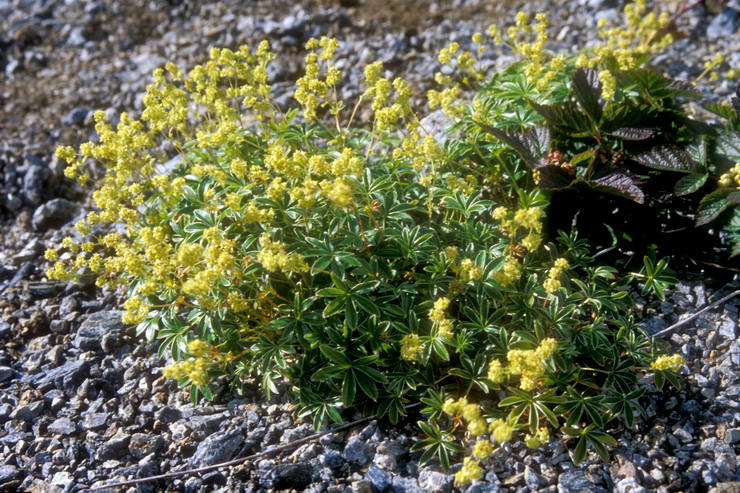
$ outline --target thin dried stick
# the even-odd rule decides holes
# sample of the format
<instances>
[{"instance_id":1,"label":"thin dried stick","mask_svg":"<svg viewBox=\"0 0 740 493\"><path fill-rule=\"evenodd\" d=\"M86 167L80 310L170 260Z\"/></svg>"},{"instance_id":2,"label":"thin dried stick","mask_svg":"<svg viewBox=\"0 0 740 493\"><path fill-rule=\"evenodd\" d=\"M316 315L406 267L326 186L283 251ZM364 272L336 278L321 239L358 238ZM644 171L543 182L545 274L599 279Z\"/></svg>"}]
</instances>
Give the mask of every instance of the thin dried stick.
<instances>
[{"instance_id":1,"label":"thin dried stick","mask_svg":"<svg viewBox=\"0 0 740 493\"><path fill-rule=\"evenodd\" d=\"M197 474L210 471L224 467L236 465L287 450L288 450L314 440L331 433L348 429L371 420L376 419L375 415L364 418L321 432L294 441L274 448L245 457L221 463L199 468L191 469L153 476L114 483L108 485L98 486L89 490L90 492L124 487L147 482L173 478L186 475Z\"/></svg>"},{"instance_id":2,"label":"thin dried stick","mask_svg":"<svg viewBox=\"0 0 740 493\"><path fill-rule=\"evenodd\" d=\"M719 305L740 294L740 290L736 290L730 294L711 304L703 308L686 319L681 321L666 328L654 334L653 333L653 337L661 336L689 322L693 320L703 313Z\"/></svg>"}]
</instances>

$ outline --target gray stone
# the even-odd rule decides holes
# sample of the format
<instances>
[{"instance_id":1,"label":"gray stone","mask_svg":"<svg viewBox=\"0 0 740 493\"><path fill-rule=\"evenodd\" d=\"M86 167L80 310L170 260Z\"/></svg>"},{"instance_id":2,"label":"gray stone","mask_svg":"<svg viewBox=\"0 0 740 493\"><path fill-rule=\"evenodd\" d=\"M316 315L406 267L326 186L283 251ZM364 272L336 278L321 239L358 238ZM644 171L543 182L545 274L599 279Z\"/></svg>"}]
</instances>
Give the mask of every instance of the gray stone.
<instances>
[{"instance_id":1,"label":"gray stone","mask_svg":"<svg viewBox=\"0 0 740 493\"><path fill-rule=\"evenodd\" d=\"M724 439L726 443L731 444L735 444L740 442L740 428L734 428L726 431Z\"/></svg>"},{"instance_id":2,"label":"gray stone","mask_svg":"<svg viewBox=\"0 0 740 493\"><path fill-rule=\"evenodd\" d=\"M373 454L371 447L357 437L352 437L348 442L344 449L343 456L349 462L360 466L364 466L372 460Z\"/></svg>"},{"instance_id":3,"label":"gray stone","mask_svg":"<svg viewBox=\"0 0 740 493\"><path fill-rule=\"evenodd\" d=\"M118 341L124 325L121 319L123 312L115 310L92 313L80 326L73 342L74 346L82 350L99 351L103 351L102 342L104 338L113 336Z\"/></svg>"},{"instance_id":4,"label":"gray stone","mask_svg":"<svg viewBox=\"0 0 740 493\"><path fill-rule=\"evenodd\" d=\"M739 15L738 11L730 7L725 7L712 21L707 28L707 37L710 39L716 39L722 37L728 37L733 35L737 29L738 25L738 19Z\"/></svg>"},{"instance_id":5,"label":"gray stone","mask_svg":"<svg viewBox=\"0 0 740 493\"><path fill-rule=\"evenodd\" d=\"M189 461L190 467L201 467L214 464L232 459L237 450L244 442L244 436L238 431L233 431L229 432L218 432L208 437L199 444L194 454Z\"/></svg>"},{"instance_id":6,"label":"gray stone","mask_svg":"<svg viewBox=\"0 0 740 493\"><path fill-rule=\"evenodd\" d=\"M110 413L90 413L85 416L83 423L84 428L88 430L93 430L101 428L106 426L107 421L110 416Z\"/></svg>"},{"instance_id":7,"label":"gray stone","mask_svg":"<svg viewBox=\"0 0 740 493\"><path fill-rule=\"evenodd\" d=\"M48 426L48 431L53 434L58 435L66 436L73 435L76 431L76 424L66 417L62 417L57 419Z\"/></svg>"},{"instance_id":8,"label":"gray stone","mask_svg":"<svg viewBox=\"0 0 740 493\"><path fill-rule=\"evenodd\" d=\"M45 163L34 156L29 156L33 158L29 163L28 168L24 175L23 182L23 197L25 202L29 205L36 206L41 203L44 180L49 171Z\"/></svg>"},{"instance_id":9,"label":"gray stone","mask_svg":"<svg viewBox=\"0 0 740 493\"><path fill-rule=\"evenodd\" d=\"M392 489L394 493L426 493L424 489L420 488L417 482L414 478L410 477L394 476L392 484Z\"/></svg>"},{"instance_id":10,"label":"gray stone","mask_svg":"<svg viewBox=\"0 0 740 493\"><path fill-rule=\"evenodd\" d=\"M648 493L648 490L639 484L637 480L633 477L627 477L617 482L615 486L615 491L618 493Z\"/></svg>"},{"instance_id":11,"label":"gray stone","mask_svg":"<svg viewBox=\"0 0 740 493\"><path fill-rule=\"evenodd\" d=\"M23 406L17 408L9 415L10 419L16 419L26 421L30 421L34 419L40 415L43 410L44 406L43 400L39 400Z\"/></svg>"},{"instance_id":12,"label":"gray stone","mask_svg":"<svg viewBox=\"0 0 740 493\"><path fill-rule=\"evenodd\" d=\"M724 320L720 325L719 330L719 334L725 338L734 341L737 335L736 327L736 323L731 320Z\"/></svg>"},{"instance_id":13,"label":"gray stone","mask_svg":"<svg viewBox=\"0 0 740 493\"><path fill-rule=\"evenodd\" d=\"M369 482L375 491L383 491L392 484L392 478L390 474L380 469L374 465L371 465L368 469L367 473L365 474L364 479Z\"/></svg>"},{"instance_id":14,"label":"gray stone","mask_svg":"<svg viewBox=\"0 0 740 493\"><path fill-rule=\"evenodd\" d=\"M341 453L337 451L332 449L327 449L324 453L320 458L319 461L323 466L327 468L334 469L341 467L345 461Z\"/></svg>"},{"instance_id":15,"label":"gray stone","mask_svg":"<svg viewBox=\"0 0 740 493\"><path fill-rule=\"evenodd\" d=\"M36 209L32 217L32 226L35 232L44 232L52 228L57 228L69 222L74 218L78 211L78 204L65 199L57 198L43 204Z\"/></svg>"},{"instance_id":16,"label":"gray stone","mask_svg":"<svg viewBox=\"0 0 740 493\"><path fill-rule=\"evenodd\" d=\"M114 459L120 460L128 451L128 446L130 441L130 437L126 435L121 429L117 434L97 449L96 454L96 459L99 461Z\"/></svg>"},{"instance_id":17,"label":"gray stone","mask_svg":"<svg viewBox=\"0 0 740 493\"><path fill-rule=\"evenodd\" d=\"M171 406L165 406L154 413L154 418L161 421L165 423L171 423L179 420L182 416L182 412L178 409Z\"/></svg>"},{"instance_id":18,"label":"gray stone","mask_svg":"<svg viewBox=\"0 0 740 493\"><path fill-rule=\"evenodd\" d=\"M74 108L62 117L61 122L64 126L70 127L75 126L83 126L91 112L90 108Z\"/></svg>"},{"instance_id":19,"label":"gray stone","mask_svg":"<svg viewBox=\"0 0 740 493\"><path fill-rule=\"evenodd\" d=\"M607 493L607 490L598 486L590 479L586 476L584 470L576 469L562 473L558 477L558 483L557 488L559 493L585 493L590 492Z\"/></svg>"},{"instance_id":20,"label":"gray stone","mask_svg":"<svg viewBox=\"0 0 740 493\"><path fill-rule=\"evenodd\" d=\"M9 465L0 466L0 486L4 485L16 479L18 479L21 473L15 466Z\"/></svg>"},{"instance_id":21,"label":"gray stone","mask_svg":"<svg viewBox=\"0 0 740 493\"><path fill-rule=\"evenodd\" d=\"M642 328L650 334L654 334L666 328L666 323L664 319L660 317L655 316L646 319L641 323Z\"/></svg>"},{"instance_id":22,"label":"gray stone","mask_svg":"<svg viewBox=\"0 0 740 493\"><path fill-rule=\"evenodd\" d=\"M14 376L15 373L13 369L9 367L5 366L0 366L0 382L3 382L10 379Z\"/></svg>"},{"instance_id":23,"label":"gray stone","mask_svg":"<svg viewBox=\"0 0 740 493\"><path fill-rule=\"evenodd\" d=\"M300 490L304 490L312 481L312 467L308 464L297 463L299 464L279 464L275 465L271 472L271 476L272 488L276 490L287 490L291 489Z\"/></svg>"},{"instance_id":24,"label":"gray stone","mask_svg":"<svg viewBox=\"0 0 740 493\"><path fill-rule=\"evenodd\" d=\"M132 434L128 447L129 447L129 451L133 457L140 459L151 454L155 453L164 448L165 443L163 438L160 436L140 433Z\"/></svg>"},{"instance_id":25,"label":"gray stone","mask_svg":"<svg viewBox=\"0 0 740 493\"><path fill-rule=\"evenodd\" d=\"M529 466L525 466L524 473L524 477L525 483L528 488L533 491L537 491L545 482L544 478L541 476Z\"/></svg>"},{"instance_id":26,"label":"gray stone","mask_svg":"<svg viewBox=\"0 0 740 493\"><path fill-rule=\"evenodd\" d=\"M448 493L452 491L453 482L454 476L450 474L446 474L425 468L420 471L418 479L419 486L426 491L437 493Z\"/></svg>"}]
</instances>

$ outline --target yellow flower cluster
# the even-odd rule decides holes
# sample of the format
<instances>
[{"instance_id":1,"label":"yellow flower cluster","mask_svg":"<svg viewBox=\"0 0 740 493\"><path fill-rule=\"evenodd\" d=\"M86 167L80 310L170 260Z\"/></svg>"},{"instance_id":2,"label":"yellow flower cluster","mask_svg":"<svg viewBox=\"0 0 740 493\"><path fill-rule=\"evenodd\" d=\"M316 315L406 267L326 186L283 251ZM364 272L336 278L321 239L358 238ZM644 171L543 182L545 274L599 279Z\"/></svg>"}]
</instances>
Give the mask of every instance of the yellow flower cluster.
<instances>
[{"instance_id":1,"label":"yellow flower cluster","mask_svg":"<svg viewBox=\"0 0 740 493\"><path fill-rule=\"evenodd\" d=\"M303 256L295 252L288 254L285 250L285 245L280 242L271 240L269 233L265 233L260 238L261 248L257 256L257 260L267 271L298 272L298 273L308 271L308 267Z\"/></svg>"},{"instance_id":2,"label":"yellow flower cluster","mask_svg":"<svg viewBox=\"0 0 740 493\"><path fill-rule=\"evenodd\" d=\"M333 181L325 180L320 183L323 192L335 208L342 209L350 207L354 204L354 197L355 181L346 177L342 177L334 180Z\"/></svg>"},{"instance_id":3,"label":"yellow flower cluster","mask_svg":"<svg viewBox=\"0 0 740 493\"><path fill-rule=\"evenodd\" d=\"M135 325L140 323L146 317L151 307L140 297L135 295L135 296L130 297L124 302L123 307L125 311L122 317L122 323L129 324Z\"/></svg>"},{"instance_id":4,"label":"yellow flower cluster","mask_svg":"<svg viewBox=\"0 0 740 493\"><path fill-rule=\"evenodd\" d=\"M451 399L447 399L444 404L442 409L444 413L453 416L459 413L468 424L467 430L474 436L480 436L484 434L488 431L488 426L486 421L482 416L479 404L470 403L464 397L457 400Z\"/></svg>"},{"instance_id":5,"label":"yellow flower cluster","mask_svg":"<svg viewBox=\"0 0 740 493\"><path fill-rule=\"evenodd\" d=\"M529 18L524 12L519 12L516 17L516 23L508 29L507 34L515 52L519 53L525 59L526 65L524 71L527 82L543 92L547 90L557 75L558 70L546 70L545 65L546 58L544 51L544 46L548 38L547 30L548 24L547 16L542 13L535 15L534 26L530 24ZM533 33L535 38L530 42L528 40Z\"/></svg>"},{"instance_id":6,"label":"yellow flower cluster","mask_svg":"<svg viewBox=\"0 0 740 493\"><path fill-rule=\"evenodd\" d=\"M535 435L531 435L527 434L525 437L525 442L528 448L534 449L540 446L549 442L550 438L550 433L548 427L544 427L538 429Z\"/></svg>"},{"instance_id":7,"label":"yellow flower cluster","mask_svg":"<svg viewBox=\"0 0 740 493\"><path fill-rule=\"evenodd\" d=\"M507 373L506 369L498 359L494 359L489 363L489 367L487 376L493 383L498 384L505 382L507 377Z\"/></svg>"},{"instance_id":8,"label":"yellow flower cluster","mask_svg":"<svg viewBox=\"0 0 740 493\"><path fill-rule=\"evenodd\" d=\"M317 109L325 105L330 104L326 99L331 89L335 89L342 76L341 71L335 66L327 63L324 79L321 79L321 61L329 62L333 57L339 45L337 40L323 36L320 40L313 38L307 42L306 47L309 52L305 58L306 65L305 70L305 75L296 81L297 88L294 95L295 99L303 106L304 116L309 121L317 118ZM338 113L340 105L336 101L330 108L331 113Z\"/></svg>"},{"instance_id":9,"label":"yellow flower cluster","mask_svg":"<svg viewBox=\"0 0 740 493\"><path fill-rule=\"evenodd\" d=\"M617 70L623 70L637 67L643 56L660 52L673 42L673 37L665 28L669 25L670 15L666 12L657 15L652 12L648 13L647 0L637 0L624 5L624 26L608 28L608 21L605 17L599 21L598 25L601 42L592 47L590 54L582 53L576 62L578 66L587 66L592 68L609 60L615 61Z\"/></svg>"},{"instance_id":10,"label":"yellow flower cluster","mask_svg":"<svg viewBox=\"0 0 740 493\"><path fill-rule=\"evenodd\" d=\"M523 268L522 264L517 259L510 257L501 269L493 273L493 279L500 284L505 287L518 279Z\"/></svg>"},{"instance_id":11,"label":"yellow flower cluster","mask_svg":"<svg viewBox=\"0 0 740 493\"><path fill-rule=\"evenodd\" d=\"M544 281L543 286L548 294L554 294L562 285L560 278L562 274L569 266L569 264L567 260L563 258L557 258L553 266L548 272L548 278Z\"/></svg>"},{"instance_id":12,"label":"yellow flower cluster","mask_svg":"<svg viewBox=\"0 0 740 493\"><path fill-rule=\"evenodd\" d=\"M600 81L602 85L602 97L606 102L610 101L614 98L616 89L616 80L612 73L608 70L601 70L598 75Z\"/></svg>"},{"instance_id":13,"label":"yellow flower cluster","mask_svg":"<svg viewBox=\"0 0 740 493\"><path fill-rule=\"evenodd\" d=\"M496 442L501 443L505 443L511 440L513 435L513 426L507 420L501 419L496 419L491 423L489 427L489 431L492 437Z\"/></svg>"},{"instance_id":14,"label":"yellow flower cluster","mask_svg":"<svg viewBox=\"0 0 740 493\"><path fill-rule=\"evenodd\" d=\"M740 186L740 162L737 162L730 171L722 175L719 180L720 185L727 187L733 186L736 187Z\"/></svg>"},{"instance_id":15,"label":"yellow flower cluster","mask_svg":"<svg viewBox=\"0 0 740 493\"><path fill-rule=\"evenodd\" d=\"M429 313L430 320L433 322L437 329L440 336L449 338L453 336L453 327L452 320L447 318L445 312L449 306L450 301L447 297L443 297L436 300L432 308Z\"/></svg>"},{"instance_id":16,"label":"yellow flower cluster","mask_svg":"<svg viewBox=\"0 0 740 493\"><path fill-rule=\"evenodd\" d=\"M421 348L420 339L417 334L408 334L402 338L400 342L401 346L401 358L405 360L410 362L417 361L419 357Z\"/></svg>"},{"instance_id":17,"label":"yellow flower cluster","mask_svg":"<svg viewBox=\"0 0 740 493\"><path fill-rule=\"evenodd\" d=\"M465 457L463 463L462 468L455 475L455 482L461 486L465 485L475 480L481 479L483 475L483 469L477 461L470 457Z\"/></svg>"},{"instance_id":18,"label":"yellow flower cluster","mask_svg":"<svg viewBox=\"0 0 740 493\"><path fill-rule=\"evenodd\" d=\"M665 355L658 357L655 361L650 364L653 369L665 371L678 371L681 366L685 364L685 362L682 356L678 354L671 355Z\"/></svg>"},{"instance_id":19,"label":"yellow flower cluster","mask_svg":"<svg viewBox=\"0 0 740 493\"><path fill-rule=\"evenodd\" d=\"M483 277L483 269L475 264L472 259L465 259L460 262L458 273L461 280L468 282L473 281L481 280Z\"/></svg>"},{"instance_id":20,"label":"yellow flower cluster","mask_svg":"<svg viewBox=\"0 0 740 493\"><path fill-rule=\"evenodd\" d=\"M530 350L511 350L507 353L508 365L506 370L509 375L520 375L520 389L528 391L533 390L536 386L539 379L545 374L546 368L546 363L557 348L557 340L550 338L542 340L538 349Z\"/></svg>"},{"instance_id":21,"label":"yellow flower cluster","mask_svg":"<svg viewBox=\"0 0 740 493\"><path fill-rule=\"evenodd\" d=\"M404 79L396 78L391 82L382 76L383 72L383 62L375 62L365 67L365 80L368 87L361 98L372 98L372 109L375 113L374 126L375 131L385 131L396 127L402 119L406 118L413 113L410 103L412 90ZM393 91L396 96L391 97Z\"/></svg>"},{"instance_id":22,"label":"yellow flower cluster","mask_svg":"<svg viewBox=\"0 0 740 493\"><path fill-rule=\"evenodd\" d=\"M213 348L210 344L205 341L199 340L193 340L188 343L188 352L195 359L173 363L163 369L163 376L170 379L181 380L187 377L194 385L202 386L208 384L207 370L208 366L216 362L212 354Z\"/></svg>"}]
</instances>

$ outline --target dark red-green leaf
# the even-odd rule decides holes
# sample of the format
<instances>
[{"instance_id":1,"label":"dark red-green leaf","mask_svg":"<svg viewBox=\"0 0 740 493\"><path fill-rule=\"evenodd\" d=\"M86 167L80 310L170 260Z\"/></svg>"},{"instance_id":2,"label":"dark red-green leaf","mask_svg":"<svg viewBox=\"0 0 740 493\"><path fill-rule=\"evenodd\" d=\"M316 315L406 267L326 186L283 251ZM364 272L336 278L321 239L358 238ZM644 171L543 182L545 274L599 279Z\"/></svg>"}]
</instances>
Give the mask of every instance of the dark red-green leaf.
<instances>
[{"instance_id":1,"label":"dark red-green leaf","mask_svg":"<svg viewBox=\"0 0 740 493\"><path fill-rule=\"evenodd\" d=\"M539 188L547 190L557 190L567 188L572 184L573 178L566 169L556 165L544 165L546 166L539 167L538 170L540 176L538 184Z\"/></svg>"},{"instance_id":2,"label":"dark red-green leaf","mask_svg":"<svg viewBox=\"0 0 740 493\"><path fill-rule=\"evenodd\" d=\"M674 191L676 196L682 196L690 194L701 188L705 183L708 177L708 174L701 174L697 173L684 176L676 183Z\"/></svg>"},{"instance_id":3,"label":"dark red-green leaf","mask_svg":"<svg viewBox=\"0 0 740 493\"><path fill-rule=\"evenodd\" d=\"M573 94L580 105L594 123L598 123L601 119L603 112L600 99L602 92L602 86L597 71L589 68L581 67L575 71L571 86Z\"/></svg>"},{"instance_id":4,"label":"dark red-green leaf","mask_svg":"<svg viewBox=\"0 0 740 493\"><path fill-rule=\"evenodd\" d=\"M607 135L619 138L623 140L638 141L647 139L654 135L655 131L654 129L643 128L623 127L607 134Z\"/></svg>"},{"instance_id":5,"label":"dark red-green leaf","mask_svg":"<svg viewBox=\"0 0 740 493\"><path fill-rule=\"evenodd\" d=\"M740 204L740 192L736 191L734 191L727 196L728 200L735 204Z\"/></svg>"},{"instance_id":6,"label":"dark red-green leaf","mask_svg":"<svg viewBox=\"0 0 740 493\"><path fill-rule=\"evenodd\" d=\"M703 171L691 158L687 151L672 145L663 145L652 148L651 150L633 157L633 160L645 166L655 169L679 172L690 173Z\"/></svg>"},{"instance_id":7,"label":"dark red-green leaf","mask_svg":"<svg viewBox=\"0 0 740 493\"><path fill-rule=\"evenodd\" d=\"M513 132L506 132L484 123L474 122L479 126L510 147L534 170L541 165L541 157L549 151L550 137L550 133L548 128L543 126L536 126L525 134Z\"/></svg>"},{"instance_id":8,"label":"dark red-green leaf","mask_svg":"<svg viewBox=\"0 0 740 493\"><path fill-rule=\"evenodd\" d=\"M583 180L584 183L597 190L627 198L640 204L644 203L644 194L642 190L639 186L642 182L638 177L626 171L618 170L600 178L593 180Z\"/></svg>"},{"instance_id":9,"label":"dark red-green leaf","mask_svg":"<svg viewBox=\"0 0 740 493\"><path fill-rule=\"evenodd\" d=\"M544 117L550 125L554 126L564 133L574 136L587 136L591 134L592 130L590 123L585 114L572 105L540 105L530 100L530 103L537 113Z\"/></svg>"},{"instance_id":10,"label":"dark red-green leaf","mask_svg":"<svg viewBox=\"0 0 740 493\"><path fill-rule=\"evenodd\" d=\"M696 214L695 223L698 226L707 224L718 217L723 211L729 207L732 203L728 198L733 189L721 189L713 192L703 198L700 203Z\"/></svg>"}]
</instances>

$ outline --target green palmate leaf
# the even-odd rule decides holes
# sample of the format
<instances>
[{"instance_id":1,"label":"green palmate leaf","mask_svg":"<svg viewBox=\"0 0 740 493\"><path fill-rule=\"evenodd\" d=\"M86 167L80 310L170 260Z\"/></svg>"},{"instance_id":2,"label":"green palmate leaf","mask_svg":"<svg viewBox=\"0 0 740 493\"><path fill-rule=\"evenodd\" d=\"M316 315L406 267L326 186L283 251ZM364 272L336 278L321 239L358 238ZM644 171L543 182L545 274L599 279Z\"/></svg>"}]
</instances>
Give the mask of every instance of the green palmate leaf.
<instances>
[{"instance_id":1,"label":"green palmate leaf","mask_svg":"<svg viewBox=\"0 0 740 493\"><path fill-rule=\"evenodd\" d=\"M694 173L683 177L676 183L674 191L675 195L682 196L693 193L700 189L706 182L709 174Z\"/></svg>"},{"instance_id":2,"label":"green palmate leaf","mask_svg":"<svg viewBox=\"0 0 740 493\"><path fill-rule=\"evenodd\" d=\"M597 70L581 67L576 70L572 80L571 87L575 98L593 123L598 123L601 119L603 114L602 101L601 102L602 87Z\"/></svg>"},{"instance_id":3,"label":"green palmate leaf","mask_svg":"<svg viewBox=\"0 0 740 493\"><path fill-rule=\"evenodd\" d=\"M731 189L721 189L713 192L703 198L700 203L695 218L695 224L698 226L707 224L715 219L732 204L728 197L735 190Z\"/></svg>"},{"instance_id":4,"label":"green palmate leaf","mask_svg":"<svg viewBox=\"0 0 740 493\"><path fill-rule=\"evenodd\" d=\"M644 128L624 127L607 133L607 135L618 138L623 140L636 141L645 140L651 137L655 134L655 129Z\"/></svg>"},{"instance_id":5,"label":"green palmate leaf","mask_svg":"<svg viewBox=\"0 0 740 493\"><path fill-rule=\"evenodd\" d=\"M597 179L593 180L583 180L583 182L592 188L608 193L624 197L632 200L640 204L644 203L644 194L639 185L643 182L638 177L627 171L619 170Z\"/></svg>"},{"instance_id":6,"label":"green palmate leaf","mask_svg":"<svg viewBox=\"0 0 740 493\"><path fill-rule=\"evenodd\" d=\"M690 173L694 173L703 171L699 165L693 160L687 151L672 145L663 145L652 148L650 151L632 157L633 160L641 164L650 168L662 170Z\"/></svg>"}]
</instances>

